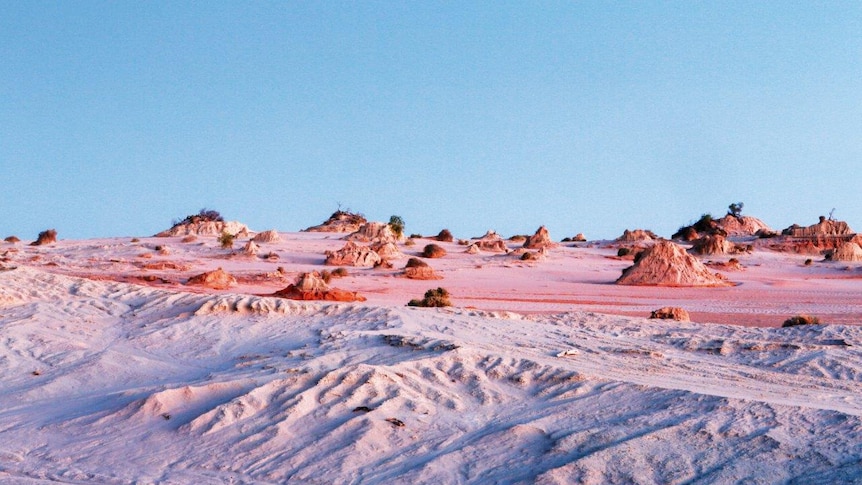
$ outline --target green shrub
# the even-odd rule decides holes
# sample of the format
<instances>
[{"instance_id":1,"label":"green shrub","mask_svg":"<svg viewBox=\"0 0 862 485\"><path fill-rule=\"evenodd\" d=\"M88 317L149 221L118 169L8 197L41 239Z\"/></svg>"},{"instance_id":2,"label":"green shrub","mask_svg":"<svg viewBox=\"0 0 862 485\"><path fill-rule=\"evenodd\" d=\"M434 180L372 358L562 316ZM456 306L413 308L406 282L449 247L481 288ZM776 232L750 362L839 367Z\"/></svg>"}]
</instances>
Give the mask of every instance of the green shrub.
<instances>
[{"instance_id":1,"label":"green shrub","mask_svg":"<svg viewBox=\"0 0 862 485\"><path fill-rule=\"evenodd\" d=\"M447 290L443 288L437 288L435 289L429 289L425 294L423 300L414 299L409 302L407 306L424 307L442 307L451 306L450 296Z\"/></svg>"}]
</instances>

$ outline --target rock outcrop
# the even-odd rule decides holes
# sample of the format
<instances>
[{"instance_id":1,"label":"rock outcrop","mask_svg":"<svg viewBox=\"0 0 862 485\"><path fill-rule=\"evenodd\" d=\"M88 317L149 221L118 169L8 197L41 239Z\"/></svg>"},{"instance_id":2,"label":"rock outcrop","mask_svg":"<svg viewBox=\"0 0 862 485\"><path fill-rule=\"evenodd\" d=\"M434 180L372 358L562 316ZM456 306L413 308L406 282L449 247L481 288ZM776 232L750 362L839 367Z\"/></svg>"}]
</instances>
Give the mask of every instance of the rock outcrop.
<instances>
[{"instance_id":1,"label":"rock outcrop","mask_svg":"<svg viewBox=\"0 0 862 485\"><path fill-rule=\"evenodd\" d=\"M406 278L421 280L432 280L443 279L426 263L416 258L410 258L408 261L403 274Z\"/></svg>"},{"instance_id":2,"label":"rock outcrop","mask_svg":"<svg viewBox=\"0 0 862 485\"><path fill-rule=\"evenodd\" d=\"M825 217L821 216L818 223L807 227L802 227L795 224L785 229L781 234L794 237L836 236L842 236L854 234L847 223L843 221L832 220Z\"/></svg>"},{"instance_id":3,"label":"rock outcrop","mask_svg":"<svg viewBox=\"0 0 862 485\"><path fill-rule=\"evenodd\" d=\"M447 253L445 249L440 246L436 244L429 244L424 247L421 256L427 258L440 258L445 257Z\"/></svg>"},{"instance_id":4,"label":"rock outcrop","mask_svg":"<svg viewBox=\"0 0 862 485\"><path fill-rule=\"evenodd\" d=\"M371 267L380 262L382 258L379 254L370 247L366 246L360 246L352 241L348 241L342 249L335 251L326 251L325 255L326 257L325 264L336 266L350 266Z\"/></svg>"},{"instance_id":5,"label":"rock outcrop","mask_svg":"<svg viewBox=\"0 0 862 485\"><path fill-rule=\"evenodd\" d=\"M348 236L346 240L358 242L383 244L384 243L398 243L398 237L393 231L389 224L378 222L368 222L360 227L357 231Z\"/></svg>"},{"instance_id":6,"label":"rock outcrop","mask_svg":"<svg viewBox=\"0 0 862 485\"><path fill-rule=\"evenodd\" d=\"M682 246L666 241L660 241L640 254L634 265L624 270L622 275L615 283L622 285L676 287L705 287L728 286L732 285L721 276L713 273L703 264L694 257L688 254Z\"/></svg>"},{"instance_id":7,"label":"rock outcrop","mask_svg":"<svg viewBox=\"0 0 862 485\"><path fill-rule=\"evenodd\" d=\"M230 234L236 237L248 237L249 233L249 229L246 225L236 221L198 221L185 224L178 224L167 230L156 234L155 237L171 237L195 235L196 236L220 236L224 233Z\"/></svg>"},{"instance_id":8,"label":"rock outcrop","mask_svg":"<svg viewBox=\"0 0 862 485\"><path fill-rule=\"evenodd\" d=\"M315 272L301 274L295 283L290 285L283 289L271 294L274 296L296 300L311 300L328 301L349 302L366 301L366 299L357 293L336 288L330 288L322 278L320 274Z\"/></svg>"},{"instance_id":9,"label":"rock outcrop","mask_svg":"<svg viewBox=\"0 0 862 485\"><path fill-rule=\"evenodd\" d=\"M280 236L276 230L269 230L258 233L254 236L252 240L256 243L274 243L279 242L282 240Z\"/></svg>"},{"instance_id":10,"label":"rock outcrop","mask_svg":"<svg viewBox=\"0 0 862 485\"><path fill-rule=\"evenodd\" d=\"M666 319L684 322L690 322L690 315L685 309L678 307L664 307L651 312L650 319Z\"/></svg>"},{"instance_id":11,"label":"rock outcrop","mask_svg":"<svg viewBox=\"0 0 862 485\"><path fill-rule=\"evenodd\" d=\"M495 252L508 252L508 249L504 240L494 230L490 230L483 236L473 242L481 250Z\"/></svg>"},{"instance_id":12,"label":"rock outcrop","mask_svg":"<svg viewBox=\"0 0 862 485\"><path fill-rule=\"evenodd\" d=\"M202 286L213 289L220 290L225 290L237 283L236 279L221 268L216 269L216 270L193 276L187 281L186 285L197 286Z\"/></svg>"},{"instance_id":13,"label":"rock outcrop","mask_svg":"<svg viewBox=\"0 0 862 485\"><path fill-rule=\"evenodd\" d=\"M306 232L324 232L351 233L356 232L363 225L367 223L366 218L361 214L338 210L331 215L327 221L319 225L310 227L304 230Z\"/></svg>"},{"instance_id":14,"label":"rock outcrop","mask_svg":"<svg viewBox=\"0 0 862 485\"><path fill-rule=\"evenodd\" d=\"M540 226L537 230L534 235L528 237L522 247L529 249L544 249L556 247L558 245L552 241L550 237L549 232L545 226Z\"/></svg>"}]
</instances>

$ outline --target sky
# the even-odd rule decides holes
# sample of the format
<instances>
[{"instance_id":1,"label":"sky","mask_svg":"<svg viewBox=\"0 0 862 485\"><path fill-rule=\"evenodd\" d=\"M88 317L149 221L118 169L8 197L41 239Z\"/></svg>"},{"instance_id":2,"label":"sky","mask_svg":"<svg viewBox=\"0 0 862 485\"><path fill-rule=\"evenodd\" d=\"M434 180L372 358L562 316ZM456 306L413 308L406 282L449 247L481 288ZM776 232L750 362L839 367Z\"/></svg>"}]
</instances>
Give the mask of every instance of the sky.
<instances>
[{"instance_id":1,"label":"sky","mask_svg":"<svg viewBox=\"0 0 862 485\"><path fill-rule=\"evenodd\" d=\"M406 222L405 233L435 234L445 227L461 238L477 236L492 228L502 235L527 234L546 224L555 240L582 232L590 239L615 238L626 229L645 228L666 236L705 213L722 216L731 202L745 202L743 214L757 216L777 230L795 223L810 225L829 213L859 229L862 219L862 2L662 2L650 1L338 2L334 1L242 2L107 1L53 2L0 0L0 235L32 239L43 229L56 228L61 239L151 235L206 207L258 230L295 231L322 222L339 207L382 222L397 214Z\"/></svg>"}]
</instances>

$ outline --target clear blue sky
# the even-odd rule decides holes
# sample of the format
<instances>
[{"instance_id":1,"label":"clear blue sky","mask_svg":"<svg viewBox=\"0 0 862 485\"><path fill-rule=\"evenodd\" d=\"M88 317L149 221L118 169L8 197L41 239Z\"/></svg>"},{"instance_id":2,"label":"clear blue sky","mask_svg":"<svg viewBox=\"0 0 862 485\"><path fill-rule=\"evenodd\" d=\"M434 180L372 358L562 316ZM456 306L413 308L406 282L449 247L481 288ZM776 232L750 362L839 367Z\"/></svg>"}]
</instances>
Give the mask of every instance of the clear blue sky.
<instances>
[{"instance_id":1,"label":"clear blue sky","mask_svg":"<svg viewBox=\"0 0 862 485\"><path fill-rule=\"evenodd\" d=\"M626 228L647 228L665 236L706 212L721 216L731 202L744 201L745 211L780 229L794 223L809 224L830 211L859 231L862 219L862 2L599 2L158 2L49 2L0 0L0 237L13 234L28 240L52 226L61 238L149 235L169 227L172 221L207 206L256 230L297 230L324 221L339 204L376 220L402 215L408 233L435 233L446 226L458 237L476 236L491 228L505 235L531 232L544 223L556 239L582 232L592 239L617 237Z\"/></svg>"}]
</instances>

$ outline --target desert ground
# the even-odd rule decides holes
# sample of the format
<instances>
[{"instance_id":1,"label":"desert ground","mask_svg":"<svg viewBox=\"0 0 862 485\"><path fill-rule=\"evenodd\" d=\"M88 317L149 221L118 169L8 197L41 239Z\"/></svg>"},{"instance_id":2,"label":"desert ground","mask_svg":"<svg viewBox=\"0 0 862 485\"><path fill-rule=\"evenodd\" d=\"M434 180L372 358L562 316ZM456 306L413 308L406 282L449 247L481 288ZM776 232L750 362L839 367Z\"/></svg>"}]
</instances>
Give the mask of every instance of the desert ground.
<instances>
[{"instance_id":1,"label":"desert ground","mask_svg":"<svg viewBox=\"0 0 862 485\"><path fill-rule=\"evenodd\" d=\"M655 240L604 241L484 238L394 237L381 224L369 231L251 231L244 227L225 243L223 229L181 228L168 235L56 241L31 246L31 240L0 242L0 483L198 483L862 483L862 262L827 259L819 245L746 234L727 237L729 251L689 256L697 241L668 242L713 281L698 287L675 281L632 285L615 284L627 267L647 265ZM436 308L406 306L438 286L447 290L452 305ZM647 318L662 306L685 309L691 321ZM815 315L822 323L781 328L785 319L802 314ZM404 276L411 257L427 264L418 279ZM218 279L195 278L221 268ZM342 252L351 237L359 249ZM431 243L443 250L426 258ZM344 263L359 254L358 265Z\"/></svg>"}]
</instances>

